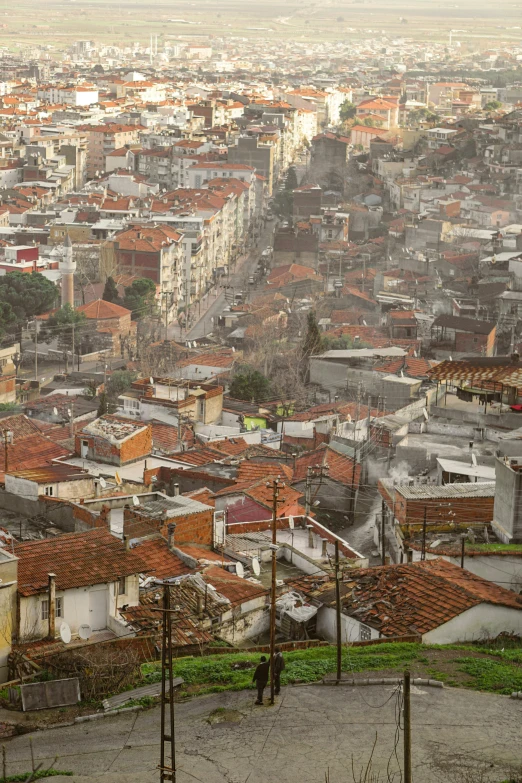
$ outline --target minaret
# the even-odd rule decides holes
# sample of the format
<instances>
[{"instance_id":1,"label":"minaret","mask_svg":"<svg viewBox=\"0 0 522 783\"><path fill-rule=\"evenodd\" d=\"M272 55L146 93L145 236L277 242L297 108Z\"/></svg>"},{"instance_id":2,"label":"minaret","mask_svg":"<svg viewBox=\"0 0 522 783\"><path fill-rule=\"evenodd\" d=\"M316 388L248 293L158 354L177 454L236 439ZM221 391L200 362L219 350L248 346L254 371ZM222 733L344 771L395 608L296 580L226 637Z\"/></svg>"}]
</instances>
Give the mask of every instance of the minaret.
<instances>
[{"instance_id":1,"label":"minaret","mask_svg":"<svg viewBox=\"0 0 522 783\"><path fill-rule=\"evenodd\" d=\"M68 304L74 308L74 276L76 269L76 263L73 259L73 247L68 233L65 239L62 259L59 264L59 269L61 273L61 306Z\"/></svg>"}]
</instances>

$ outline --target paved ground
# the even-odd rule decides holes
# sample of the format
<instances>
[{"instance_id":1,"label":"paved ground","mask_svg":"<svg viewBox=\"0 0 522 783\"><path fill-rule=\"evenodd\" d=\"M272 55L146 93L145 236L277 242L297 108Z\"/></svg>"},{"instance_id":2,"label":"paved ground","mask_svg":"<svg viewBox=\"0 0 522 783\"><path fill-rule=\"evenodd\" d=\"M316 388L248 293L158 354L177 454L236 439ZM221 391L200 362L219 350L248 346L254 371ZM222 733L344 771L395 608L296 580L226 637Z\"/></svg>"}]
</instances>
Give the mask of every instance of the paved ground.
<instances>
[{"instance_id":1,"label":"paved ground","mask_svg":"<svg viewBox=\"0 0 522 783\"><path fill-rule=\"evenodd\" d=\"M351 760L353 755L356 770L366 763L377 735L373 766L387 781L386 768L390 762L390 772L398 772L394 751L396 730L396 697L391 686L375 687L328 687L317 685L285 688L275 707L253 707L253 692L224 693L193 700L178 707L176 717L178 783L323 783L328 769L331 783L351 783ZM455 689L413 688L412 697L414 783L445 783L449 779L438 765L441 759L451 759L462 756L474 763L521 763L522 702L503 697ZM34 733L32 740L36 759L48 765L58 755L57 769L74 771L76 775L63 781L122 783L157 781L159 708L148 711L128 714L64 728ZM26 770L30 767L29 737L25 735L7 742L8 773ZM219 716L223 709L229 710L227 722L209 724L209 715ZM402 765L402 732L396 749ZM398 783L400 776L391 777Z\"/></svg>"},{"instance_id":2,"label":"paved ground","mask_svg":"<svg viewBox=\"0 0 522 783\"><path fill-rule=\"evenodd\" d=\"M187 340L194 340L205 336L213 331L213 323L212 318L216 319L230 302L226 302L224 290L220 284L202 299L201 306L197 304L192 306L192 310L197 318L188 332L181 330L177 324L170 324L168 332L169 338L183 342ZM274 221L269 221L263 230L256 245L247 256L242 258L228 278L223 278L224 282L231 287L230 292L242 290L248 293L248 278L254 271L262 251L273 242Z\"/></svg>"}]
</instances>

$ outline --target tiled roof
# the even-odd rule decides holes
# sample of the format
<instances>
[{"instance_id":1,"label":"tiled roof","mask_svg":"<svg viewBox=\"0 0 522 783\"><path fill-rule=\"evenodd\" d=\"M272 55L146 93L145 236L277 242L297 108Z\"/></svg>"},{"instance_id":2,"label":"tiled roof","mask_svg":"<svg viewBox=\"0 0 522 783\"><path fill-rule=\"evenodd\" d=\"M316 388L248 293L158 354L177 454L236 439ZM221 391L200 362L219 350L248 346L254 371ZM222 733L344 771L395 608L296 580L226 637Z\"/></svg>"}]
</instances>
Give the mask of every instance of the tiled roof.
<instances>
[{"instance_id":1,"label":"tiled roof","mask_svg":"<svg viewBox=\"0 0 522 783\"><path fill-rule=\"evenodd\" d=\"M107 530L98 529L82 533L73 533L53 538L19 544L15 546L15 553L18 558L18 590L21 595L27 596L46 591L48 587L48 573L56 573L56 590L63 590L86 586L116 582L118 578L147 571L147 566L138 555L131 551L126 550L124 544Z\"/></svg>"},{"instance_id":2,"label":"tiled roof","mask_svg":"<svg viewBox=\"0 0 522 783\"><path fill-rule=\"evenodd\" d=\"M206 442L208 447L223 452L223 455L234 456L242 453L247 449L249 444L241 437L230 438L230 439L211 441Z\"/></svg>"},{"instance_id":3,"label":"tiled roof","mask_svg":"<svg viewBox=\"0 0 522 783\"><path fill-rule=\"evenodd\" d=\"M292 479L293 470L290 465L275 461L265 462L257 462L249 460L243 460L240 464L238 470L238 481L242 482L247 481L256 481L262 479L266 479L274 477L281 477L283 481Z\"/></svg>"},{"instance_id":4,"label":"tiled roof","mask_svg":"<svg viewBox=\"0 0 522 783\"><path fill-rule=\"evenodd\" d=\"M204 447L200 447L185 452L181 455L179 455L179 461L191 465L195 467L204 465L225 459L226 455L210 448Z\"/></svg>"},{"instance_id":5,"label":"tiled roof","mask_svg":"<svg viewBox=\"0 0 522 783\"><path fill-rule=\"evenodd\" d=\"M202 575L206 583L212 586L222 595L229 599L232 606L240 604L261 596L268 594L268 591L264 588L223 569L217 566L210 566L204 570Z\"/></svg>"},{"instance_id":6,"label":"tiled roof","mask_svg":"<svg viewBox=\"0 0 522 783\"><path fill-rule=\"evenodd\" d=\"M152 432L153 447L155 452L160 452L165 455L178 453L178 430L177 426L170 425L157 420L152 420L150 424ZM185 444L193 445L194 441L194 432L184 424L182 439Z\"/></svg>"},{"instance_id":7,"label":"tiled roof","mask_svg":"<svg viewBox=\"0 0 522 783\"><path fill-rule=\"evenodd\" d=\"M124 316L130 315L131 311L119 305L101 299L80 306L76 308L78 312L82 312L87 319L103 319L120 318Z\"/></svg>"},{"instance_id":8,"label":"tiled roof","mask_svg":"<svg viewBox=\"0 0 522 783\"><path fill-rule=\"evenodd\" d=\"M213 638L212 634L203 628L196 618L198 613L197 597L198 593L184 582L180 584L171 586L171 606L179 606L179 611L172 615L172 634L173 646L182 647L209 643ZM121 611L122 616L138 634L160 633L162 626L162 614L155 610L162 607L162 598L156 586L150 590L140 592L140 605L136 607L131 607ZM205 615L208 619L219 614L220 610L218 603L207 595Z\"/></svg>"},{"instance_id":9,"label":"tiled roof","mask_svg":"<svg viewBox=\"0 0 522 783\"><path fill-rule=\"evenodd\" d=\"M358 484L360 473L360 467L356 463L354 471L354 460L349 456L344 454L325 444L321 444L318 448L305 454L296 460L293 481L298 482L304 481L309 467L324 466L328 465L328 478L351 487L353 483Z\"/></svg>"},{"instance_id":10,"label":"tiled roof","mask_svg":"<svg viewBox=\"0 0 522 783\"><path fill-rule=\"evenodd\" d=\"M166 579L175 577L190 573L192 570L174 553L169 550L167 542L161 537L140 540L133 548L132 551L137 553L146 565L148 573L158 579Z\"/></svg>"},{"instance_id":11,"label":"tiled roof","mask_svg":"<svg viewBox=\"0 0 522 783\"><path fill-rule=\"evenodd\" d=\"M522 610L522 596L479 577L442 559L435 559L416 563L376 567L345 572L341 586L341 599L343 612L356 617L358 621L378 630L386 637L411 633L426 634L475 606L485 603ZM335 588L333 580L319 581L315 576L308 576L291 584L327 606L335 605Z\"/></svg>"},{"instance_id":12,"label":"tiled roof","mask_svg":"<svg viewBox=\"0 0 522 783\"><path fill-rule=\"evenodd\" d=\"M207 506L215 507L214 493L206 487L205 487L188 492L182 493L187 497L195 500Z\"/></svg>"}]
</instances>

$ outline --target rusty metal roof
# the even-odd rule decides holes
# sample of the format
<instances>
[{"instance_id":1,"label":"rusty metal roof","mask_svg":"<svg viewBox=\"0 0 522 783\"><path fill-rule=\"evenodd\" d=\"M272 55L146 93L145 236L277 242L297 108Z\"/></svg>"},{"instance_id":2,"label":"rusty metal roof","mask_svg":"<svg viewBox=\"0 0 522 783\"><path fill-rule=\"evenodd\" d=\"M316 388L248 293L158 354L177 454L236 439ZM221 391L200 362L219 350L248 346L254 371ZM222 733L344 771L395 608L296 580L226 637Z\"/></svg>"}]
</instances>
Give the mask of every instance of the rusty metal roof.
<instances>
[{"instance_id":1,"label":"rusty metal roof","mask_svg":"<svg viewBox=\"0 0 522 783\"><path fill-rule=\"evenodd\" d=\"M513 363L508 358L505 364L484 364L477 362L463 360L459 361L444 360L433 368L429 370L427 374L431 380L446 380L475 383L477 382L492 381L508 386L517 387L522 387L522 364Z\"/></svg>"}]
</instances>

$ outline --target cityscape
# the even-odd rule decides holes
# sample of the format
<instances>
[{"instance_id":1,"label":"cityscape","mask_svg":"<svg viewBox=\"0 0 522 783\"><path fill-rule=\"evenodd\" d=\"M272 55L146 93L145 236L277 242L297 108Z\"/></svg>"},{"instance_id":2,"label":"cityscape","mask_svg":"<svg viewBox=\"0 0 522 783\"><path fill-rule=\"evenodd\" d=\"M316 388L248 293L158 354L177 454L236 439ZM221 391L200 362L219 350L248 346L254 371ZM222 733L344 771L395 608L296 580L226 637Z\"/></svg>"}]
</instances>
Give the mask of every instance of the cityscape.
<instances>
[{"instance_id":1,"label":"cityscape","mask_svg":"<svg viewBox=\"0 0 522 783\"><path fill-rule=\"evenodd\" d=\"M1 781L65 780L99 783L522 783L522 6L513 2L342 0L288 4L221 0L104 3L94 0L7 1L0 15L0 688Z\"/></svg>"}]
</instances>

